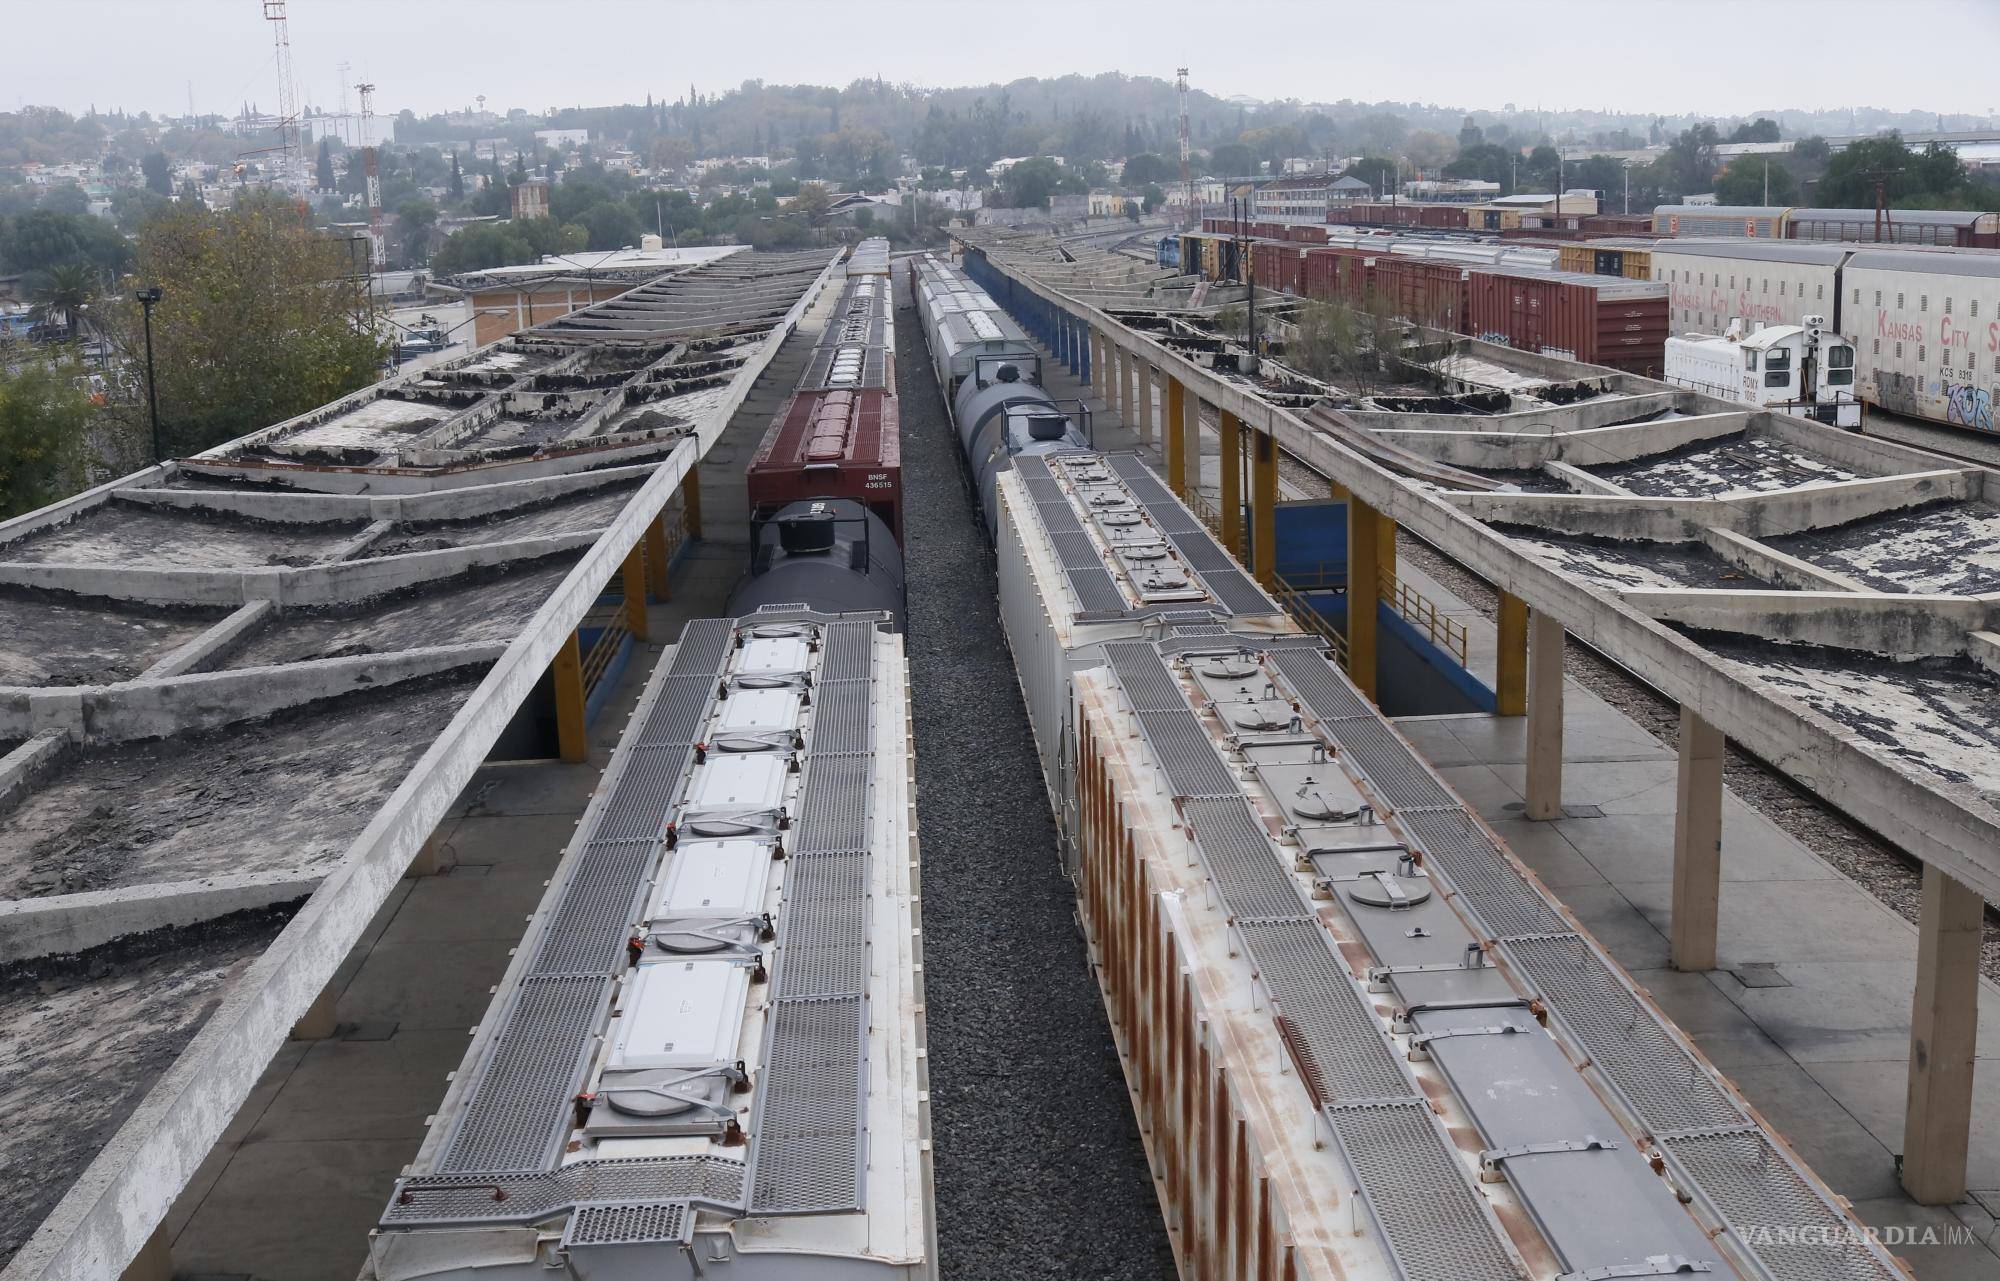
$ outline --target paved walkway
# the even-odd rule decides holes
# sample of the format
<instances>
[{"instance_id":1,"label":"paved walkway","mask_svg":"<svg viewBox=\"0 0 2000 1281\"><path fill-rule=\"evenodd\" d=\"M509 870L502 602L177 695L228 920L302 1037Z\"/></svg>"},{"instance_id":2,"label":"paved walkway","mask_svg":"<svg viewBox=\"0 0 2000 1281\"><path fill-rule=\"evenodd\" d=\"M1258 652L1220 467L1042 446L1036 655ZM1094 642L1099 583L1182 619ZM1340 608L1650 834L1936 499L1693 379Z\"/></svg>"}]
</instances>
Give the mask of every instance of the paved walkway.
<instances>
[{"instance_id":1,"label":"paved walkway","mask_svg":"<svg viewBox=\"0 0 2000 1281\"><path fill-rule=\"evenodd\" d=\"M1667 946L1677 762L1675 752L1571 678L1565 682L1564 801L1572 812L1602 815L1535 823L1524 818L1525 718L1467 715L1400 719L1402 730L1812 1167L1872 1228L1934 1231L1938 1244L1896 1244L1922 1281L1996 1281L2000 1269L2000 989L1983 982L1970 1173L1973 1194L1949 1210L1917 1206L1903 1194L1895 1170L1903 1117L1916 946L1915 928L1730 792L1725 799L1719 969L1703 974L1668 969ZM1482 613L1407 563L1398 576L1468 628L1470 668L1491 685L1497 653L1497 631ZM1052 366L1046 382L1059 397L1085 396L1096 414L1100 448L1138 448L1140 438L1089 388ZM1204 489L1214 498L1216 437L1204 440Z\"/></svg>"}]
</instances>

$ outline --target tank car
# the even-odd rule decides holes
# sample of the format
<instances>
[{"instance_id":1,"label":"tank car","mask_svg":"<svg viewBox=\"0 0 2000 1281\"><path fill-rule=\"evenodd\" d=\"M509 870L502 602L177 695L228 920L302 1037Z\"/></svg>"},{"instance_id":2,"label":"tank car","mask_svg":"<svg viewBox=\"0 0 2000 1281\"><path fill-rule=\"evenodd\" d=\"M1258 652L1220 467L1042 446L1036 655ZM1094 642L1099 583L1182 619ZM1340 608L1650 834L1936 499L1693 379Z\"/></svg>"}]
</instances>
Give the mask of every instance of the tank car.
<instances>
[{"instance_id":1,"label":"tank car","mask_svg":"<svg viewBox=\"0 0 2000 1281\"><path fill-rule=\"evenodd\" d=\"M892 616L895 630L903 631L905 612L904 557L887 525L859 502L844 498L819 498L790 503L753 522L750 571L729 600L728 613L741 617L772 605L798 605L824 614L879 610Z\"/></svg>"}]
</instances>

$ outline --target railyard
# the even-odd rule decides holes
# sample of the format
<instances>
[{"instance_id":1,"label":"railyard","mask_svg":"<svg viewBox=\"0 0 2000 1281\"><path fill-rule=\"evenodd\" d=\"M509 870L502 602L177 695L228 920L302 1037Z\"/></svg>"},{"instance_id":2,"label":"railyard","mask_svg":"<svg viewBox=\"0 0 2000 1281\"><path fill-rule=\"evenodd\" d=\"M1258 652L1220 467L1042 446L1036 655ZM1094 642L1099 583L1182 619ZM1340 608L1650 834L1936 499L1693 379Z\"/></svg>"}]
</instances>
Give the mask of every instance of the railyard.
<instances>
[{"instance_id":1,"label":"railyard","mask_svg":"<svg viewBox=\"0 0 2000 1281\"><path fill-rule=\"evenodd\" d=\"M5 575L34 633L9 654L9 906L10 1044L34 1049L19 1097L75 1098L61 1077L80 1036L150 1047L93 1086L101 1119L9 1197L13 1276L112 1275L130 1259L214 1274L351 1277L511 951L595 785L597 763L685 620L718 614L746 553L742 469L831 310L839 264L745 256L680 276L690 311L658 321L635 294L477 357L9 528ZM1057 400L1086 399L1095 449L1137 452L1308 631L1318 631L1412 746L1534 878L1643 988L1640 999L1540 987L1573 1025L1665 1014L1690 1043L1756 1110L1731 1135L1773 1134L1873 1228L1930 1230L1886 1249L1759 1247L1757 1213L1839 1225L1840 1201L1700 1166L1692 1180L1744 1275L1890 1275L1898 1254L1922 1277L1991 1275L2000 1180L1989 1057L1996 992L1978 977L1978 901L1995 898L1994 733L1987 471L1606 369L1461 339L1414 379L1354 396L1268 363L1246 375L1212 321L1229 296L1103 247L1127 235L967 235L966 271L1023 321ZM1089 980L1115 964L1101 933L1084 942L1012 671L992 564L897 272L911 683L936 1184L936 1269L946 1275L1165 1276L1199 1254L1226 1201L1190 1202L1135 1066L1150 1052ZM1855 886L1848 863L1724 787L1723 739L1923 868L1913 931ZM1565 631L1679 708L1673 743L1562 672ZM1364 1275L1487 1275L1466 1256L1430 1274L1342 1245ZM339 1135L341 1075L371 1098L360 1135ZM556 685L591 669L600 643L588 731ZM600 366L557 365L549 343L610 338ZM479 449L528 444L528 461L482 476ZM293 931L335 914L308 956ZM1554 1272L1509 1227L1530 1276ZM254 830L260 862L217 836ZM16 1130L17 1151L47 1150L33 1123ZM280 476L311 499L241 484ZM590 440L589 469L550 460ZM576 369L575 387L513 380ZM142 956L157 985L112 958ZM463 708L496 707L469 735ZM1393 1238L1394 1205L1369 1210Z\"/></svg>"}]
</instances>

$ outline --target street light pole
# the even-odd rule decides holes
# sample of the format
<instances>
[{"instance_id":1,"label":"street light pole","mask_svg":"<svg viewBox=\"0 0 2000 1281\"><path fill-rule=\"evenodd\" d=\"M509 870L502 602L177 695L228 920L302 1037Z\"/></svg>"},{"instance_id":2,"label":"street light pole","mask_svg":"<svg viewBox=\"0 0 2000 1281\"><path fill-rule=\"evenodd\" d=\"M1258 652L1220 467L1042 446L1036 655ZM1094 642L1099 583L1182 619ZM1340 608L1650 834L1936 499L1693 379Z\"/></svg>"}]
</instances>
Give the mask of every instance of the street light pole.
<instances>
[{"instance_id":1,"label":"street light pole","mask_svg":"<svg viewBox=\"0 0 2000 1281\"><path fill-rule=\"evenodd\" d=\"M157 392L150 318L152 309L163 297L163 290L158 286L147 286L136 291L135 296L142 306L146 347L148 397L153 461L157 464L164 461L157 404Z\"/></svg>"}]
</instances>

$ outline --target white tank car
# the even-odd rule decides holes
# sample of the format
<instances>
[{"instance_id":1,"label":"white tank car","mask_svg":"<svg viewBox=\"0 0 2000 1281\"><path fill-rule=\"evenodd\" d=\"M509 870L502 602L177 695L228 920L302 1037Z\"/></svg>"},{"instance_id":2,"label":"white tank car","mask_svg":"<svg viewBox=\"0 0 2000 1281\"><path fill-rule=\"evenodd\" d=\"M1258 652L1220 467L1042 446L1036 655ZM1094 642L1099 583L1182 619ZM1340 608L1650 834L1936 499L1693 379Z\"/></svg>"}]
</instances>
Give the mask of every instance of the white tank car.
<instances>
[{"instance_id":1,"label":"white tank car","mask_svg":"<svg viewBox=\"0 0 2000 1281\"><path fill-rule=\"evenodd\" d=\"M1061 832L1063 854L1183 1275L1234 1281L1485 1281L1570 1278L1842 1276L1885 1279L1903 1274L1652 1004L1329 660L1319 637L1299 630L1137 456L1076 452L1022 460L998 480L1000 605ZM1798 1242L1771 1243L1772 1221L1798 1226Z\"/></svg>"},{"instance_id":2,"label":"white tank car","mask_svg":"<svg viewBox=\"0 0 2000 1281\"><path fill-rule=\"evenodd\" d=\"M607 1281L823 1281L937 1277L907 684L903 646L882 615L826 615L782 609L692 622L650 680L415 1160L398 1181L372 1237L365 1281L538 1281L557 1276Z\"/></svg>"}]
</instances>

